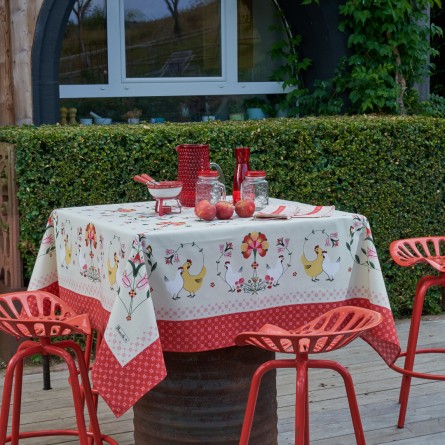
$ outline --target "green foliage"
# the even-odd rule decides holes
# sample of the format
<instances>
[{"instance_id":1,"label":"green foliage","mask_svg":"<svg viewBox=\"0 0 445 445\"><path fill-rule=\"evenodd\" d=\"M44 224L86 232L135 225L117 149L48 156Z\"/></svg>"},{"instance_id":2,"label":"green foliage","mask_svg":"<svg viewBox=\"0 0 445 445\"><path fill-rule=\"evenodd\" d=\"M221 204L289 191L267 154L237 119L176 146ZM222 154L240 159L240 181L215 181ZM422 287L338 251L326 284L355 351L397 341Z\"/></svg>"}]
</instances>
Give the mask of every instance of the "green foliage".
<instances>
[{"instance_id":1,"label":"green foliage","mask_svg":"<svg viewBox=\"0 0 445 445\"><path fill-rule=\"evenodd\" d=\"M362 117L295 118L260 121L192 123L188 124L92 126L88 127L72 126L12 127L0 128L0 140L15 143L17 148L16 164L20 220L20 248L23 256L26 276L30 276L48 217L53 208L121 202L144 201L150 199L146 189L132 180L133 175L146 172L159 180L175 179L177 172L177 158L175 147L181 143L208 143L211 148L211 159L221 165L227 179L236 168L232 149L238 146L251 146L251 168L266 169L271 196L310 203L333 204L339 209L366 215L370 221L393 310L398 315L409 313L417 279L426 272L420 268L409 270L396 266L390 258L388 248L391 241L401 238L442 234L445 216L444 193L445 161L445 120L426 117ZM428 296L427 308L432 312L438 309L438 295ZM230 194L232 182L228 179L226 185Z\"/></svg>"},{"instance_id":2,"label":"green foliage","mask_svg":"<svg viewBox=\"0 0 445 445\"><path fill-rule=\"evenodd\" d=\"M298 104L299 113L305 116L328 116L341 114L344 103L342 99L338 96L335 81L331 80L324 81L316 80L314 83L312 92L310 93L303 94L299 97Z\"/></svg>"},{"instance_id":3,"label":"green foliage","mask_svg":"<svg viewBox=\"0 0 445 445\"><path fill-rule=\"evenodd\" d=\"M350 32L348 44L353 53L347 61L348 65L343 74L343 89L348 92L352 107L352 112L365 113L378 112L406 114L404 98L407 91L413 87L415 83L431 73L430 58L438 53L430 46L430 37L443 32L433 24L429 27L427 9L435 4L441 5L439 0L387 0L383 1L363 0L347 0L340 8L340 12L345 18L339 29Z\"/></svg>"},{"instance_id":4,"label":"green foliage","mask_svg":"<svg viewBox=\"0 0 445 445\"><path fill-rule=\"evenodd\" d=\"M429 116L436 117L445 118L445 97L440 96L435 94L431 94L428 100L420 103L419 106L418 113Z\"/></svg>"},{"instance_id":5,"label":"green foliage","mask_svg":"<svg viewBox=\"0 0 445 445\"><path fill-rule=\"evenodd\" d=\"M303 114L340 113L342 106L340 97L344 94L349 97L349 113L373 113L406 114L415 106L410 102L414 96L412 92L415 84L431 74L434 66L429 60L438 55L438 51L430 45L430 40L443 36L442 29L429 21L427 13L430 7L441 6L441 0L345 0L339 8L340 13L344 18L339 30L349 34L348 45L352 53L340 62L335 76L330 82L330 89L320 89L319 85L312 91L303 90L299 92L300 110ZM303 0L303 4L320 4L319 0Z\"/></svg>"},{"instance_id":6,"label":"green foliage","mask_svg":"<svg viewBox=\"0 0 445 445\"><path fill-rule=\"evenodd\" d=\"M302 71L306 71L311 64L310 58L301 58L298 52L298 49L301 42L301 35L291 36L289 31L287 40L276 42L272 47L269 53L272 59L280 61L281 65L272 73L271 80L282 82L283 91L287 92L284 102L281 106L282 109L288 109L291 115L296 115L300 114L299 105L299 98L307 94L308 90L303 88L300 76Z\"/></svg>"}]
</instances>

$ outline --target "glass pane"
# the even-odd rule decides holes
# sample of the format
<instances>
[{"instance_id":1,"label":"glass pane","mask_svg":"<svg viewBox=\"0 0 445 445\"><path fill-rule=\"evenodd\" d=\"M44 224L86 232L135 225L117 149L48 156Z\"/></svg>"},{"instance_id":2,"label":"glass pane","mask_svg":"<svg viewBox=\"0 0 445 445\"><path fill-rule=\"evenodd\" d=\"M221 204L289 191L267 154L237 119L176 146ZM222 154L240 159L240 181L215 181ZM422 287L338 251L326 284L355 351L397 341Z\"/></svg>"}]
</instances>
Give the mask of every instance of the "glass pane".
<instances>
[{"instance_id":1,"label":"glass pane","mask_svg":"<svg viewBox=\"0 0 445 445\"><path fill-rule=\"evenodd\" d=\"M280 101L281 95L213 95L209 96L169 96L165 97L159 96L93 98L67 98L61 100L61 107L75 108L77 112L77 121L86 118L91 118L90 110L105 118L111 118L113 123L126 123L128 119L128 112L132 110L140 110L140 122L150 123L154 120L162 120L166 122L199 122L206 119L206 116L213 116L218 120L236 119L241 120L248 117L247 108L253 98L269 105L263 109L268 117L275 117L274 105Z\"/></svg>"},{"instance_id":2,"label":"glass pane","mask_svg":"<svg viewBox=\"0 0 445 445\"><path fill-rule=\"evenodd\" d=\"M59 80L60 84L68 85L87 84L99 84L108 83L107 46L106 5L105 0L76 0L67 25L61 51Z\"/></svg>"},{"instance_id":3,"label":"glass pane","mask_svg":"<svg viewBox=\"0 0 445 445\"><path fill-rule=\"evenodd\" d=\"M276 60L272 60L269 53L275 42L286 40L286 35L277 9L272 0L238 0L238 80L241 82L261 82L270 81L273 71L279 67L280 63Z\"/></svg>"},{"instance_id":4,"label":"glass pane","mask_svg":"<svg viewBox=\"0 0 445 445\"><path fill-rule=\"evenodd\" d=\"M221 33L220 0L125 0L125 7L126 78L202 77L210 77L221 76Z\"/></svg>"}]
</instances>

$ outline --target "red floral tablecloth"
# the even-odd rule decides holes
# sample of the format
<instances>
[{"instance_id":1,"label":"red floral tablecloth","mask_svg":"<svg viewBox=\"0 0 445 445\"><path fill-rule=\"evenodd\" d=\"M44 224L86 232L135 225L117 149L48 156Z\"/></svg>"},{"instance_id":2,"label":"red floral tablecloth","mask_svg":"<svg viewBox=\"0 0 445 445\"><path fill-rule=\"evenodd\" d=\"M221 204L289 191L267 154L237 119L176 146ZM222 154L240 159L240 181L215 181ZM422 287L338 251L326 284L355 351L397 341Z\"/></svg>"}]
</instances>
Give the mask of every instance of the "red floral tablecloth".
<instances>
[{"instance_id":1,"label":"red floral tablecloth","mask_svg":"<svg viewBox=\"0 0 445 445\"><path fill-rule=\"evenodd\" d=\"M258 329L266 322L276 324L288 329L299 326L333 307L346 304L371 308L383 314L383 323L363 337L389 365L401 351L371 231L367 219L361 215L335 211L329 217L276 220L240 219L205 221L198 220L190 208L183 208L181 213L160 216L155 213L153 202L56 209L49 218L28 290L46 289L62 297L79 313L88 313L95 328L104 332L104 340L98 353L92 375L95 386L117 417L122 415L142 396L166 376L162 351L195 352L232 346L235 335L244 330ZM289 204L284 201L272 200L276 204Z\"/></svg>"}]
</instances>

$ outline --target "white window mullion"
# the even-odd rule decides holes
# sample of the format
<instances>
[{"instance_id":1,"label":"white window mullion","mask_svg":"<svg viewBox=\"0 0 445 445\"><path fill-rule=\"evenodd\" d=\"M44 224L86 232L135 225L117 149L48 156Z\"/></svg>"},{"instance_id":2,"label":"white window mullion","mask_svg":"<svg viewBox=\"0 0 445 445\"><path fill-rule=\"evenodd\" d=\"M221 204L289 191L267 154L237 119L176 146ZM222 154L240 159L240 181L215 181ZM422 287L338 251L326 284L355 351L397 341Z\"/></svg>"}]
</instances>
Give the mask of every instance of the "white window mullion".
<instances>
[{"instance_id":1,"label":"white window mullion","mask_svg":"<svg viewBox=\"0 0 445 445\"><path fill-rule=\"evenodd\" d=\"M228 83L238 83L238 44L237 9L237 0L222 0L222 21L221 25L222 31L222 55L223 71L225 74L225 78Z\"/></svg>"},{"instance_id":2,"label":"white window mullion","mask_svg":"<svg viewBox=\"0 0 445 445\"><path fill-rule=\"evenodd\" d=\"M114 0L107 0L107 35L108 57L108 70L109 88L112 91L120 88L122 81L122 72L124 61L125 38L124 31L123 2Z\"/></svg>"}]
</instances>

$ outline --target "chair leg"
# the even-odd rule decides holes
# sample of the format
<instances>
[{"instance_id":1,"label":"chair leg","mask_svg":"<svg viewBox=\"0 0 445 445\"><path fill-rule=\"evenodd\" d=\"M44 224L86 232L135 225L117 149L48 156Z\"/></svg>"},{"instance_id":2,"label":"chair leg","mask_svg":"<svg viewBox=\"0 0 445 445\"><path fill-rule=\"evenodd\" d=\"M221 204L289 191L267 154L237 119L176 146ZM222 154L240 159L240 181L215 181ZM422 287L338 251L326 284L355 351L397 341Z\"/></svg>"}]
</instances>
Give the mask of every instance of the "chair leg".
<instances>
[{"instance_id":1,"label":"chair leg","mask_svg":"<svg viewBox=\"0 0 445 445\"><path fill-rule=\"evenodd\" d=\"M306 367L305 373L306 373L306 385L305 391L306 395L305 408L306 412L305 417L306 422L305 427L305 445L309 445L310 443L310 431L309 426L310 428L309 421L309 375Z\"/></svg>"},{"instance_id":2,"label":"chair leg","mask_svg":"<svg viewBox=\"0 0 445 445\"><path fill-rule=\"evenodd\" d=\"M308 401L308 393L307 364L308 366L307 354L299 359L296 363L296 400L295 404L296 408L295 421L295 445L309 445L309 424Z\"/></svg>"},{"instance_id":3,"label":"chair leg","mask_svg":"<svg viewBox=\"0 0 445 445\"><path fill-rule=\"evenodd\" d=\"M16 366L14 380L13 412L12 414L11 429L11 439L10 441L11 445L18 445L19 441L21 410L22 393L23 377L24 359L17 361ZM34 341L26 340L20 344L17 350L18 352L27 350L27 348L39 348L39 351L41 351L40 345ZM40 352L32 352L32 355L37 354ZM26 356L30 355L26 352Z\"/></svg>"},{"instance_id":4,"label":"chair leg","mask_svg":"<svg viewBox=\"0 0 445 445\"><path fill-rule=\"evenodd\" d=\"M0 445L5 445L6 441L8 424L10 405L11 403L12 389L14 382L14 376L18 365L20 370L20 366L23 366L23 361L25 357L32 355L41 353L42 349L37 343L35 347L23 348L18 350L10 360L7 366L4 379L4 384L0 416ZM17 435L19 426L14 434Z\"/></svg>"},{"instance_id":5,"label":"chair leg","mask_svg":"<svg viewBox=\"0 0 445 445\"><path fill-rule=\"evenodd\" d=\"M77 374L77 369L74 360L69 352L59 346L47 345L45 347L46 352L52 355L58 356L66 362L71 380L71 386L77 426L80 445L88 445L87 436L87 432L83 410L83 405L80 399L80 387Z\"/></svg>"},{"instance_id":6,"label":"chair leg","mask_svg":"<svg viewBox=\"0 0 445 445\"><path fill-rule=\"evenodd\" d=\"M74 373L70 373L70 379L75 407L79 406L79 409L82 413L82 422L85 426L85 420L83 413L84 401L87 407L90 423L88 438L85 431L86 445L92 444L91 435L94 439L94 443L98 445L102 445L102 435L100 431L100 427L98 422L96 408L93 398L88 373L87 367L84 360L84 354L79 345L69 339L55 344L57 349L60 349L65 352L65 348L69 348L73 350L76 356L77 361L78 371L73 360L72 360L75 371ZM82 387L79 385L78 374L80 376Z\"/></svg>"},{"instance_id":7,"label":"chair leg","mask_svg":"<svg viewBox=\"0 0 445 445\"><path fill-rule=\"evenodd\" d=\"M14 386L13 408L12 411L11 434L11 445L18 445L19 441L20 422L21 412L22 391L23 377L24 359L18 361L15 369Z\"/></svg>"},{"instance_id":8,"label":"chair leg","mask_svg":"<svg viewBox=\"0 0 445 445\"><path fill-rule=\"evenodd\" d=\"M264 363L257 368L253 375L249 392L247 404L240 438L239 445L248 445L250 435L252 426L255 409L256 404L258 395L259 388L263 375L270 370L276 368L275 361L272 360Z\"/></svg>"},{"instance_id":9,"label":"chair leg","mask_svg":"<svg viewBox=\"0 0 445 445\"><path fill-rule=\"evenodd\" d=\"M348 401L351 416L355 434L357 445L366 445L365 438L361 421L359 410L352 378L348 370L337 362L322 360L308 360L308 368L326 368L334 370L342 376L345 385Z\"/></svg>"},{"instance_id":10,"label":"chair leg","mask_svg":"<svg viewBox=\"0 0 445 445\"><path fill-rule=\"evenodd\" d=\"M432 286L438 277L424 276L419 281L416 288L416 292L413 305L413 310L411 320L404 365L404 369L410 371L414 370L414 364L417 346L418 337L419 333L424 300L428 288ZM404 428L405 421L412 377L408 375L403 375L399 397L400 408L398 422L397 424L398 428Z\"/></svg>"}]
</instances>

